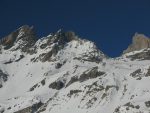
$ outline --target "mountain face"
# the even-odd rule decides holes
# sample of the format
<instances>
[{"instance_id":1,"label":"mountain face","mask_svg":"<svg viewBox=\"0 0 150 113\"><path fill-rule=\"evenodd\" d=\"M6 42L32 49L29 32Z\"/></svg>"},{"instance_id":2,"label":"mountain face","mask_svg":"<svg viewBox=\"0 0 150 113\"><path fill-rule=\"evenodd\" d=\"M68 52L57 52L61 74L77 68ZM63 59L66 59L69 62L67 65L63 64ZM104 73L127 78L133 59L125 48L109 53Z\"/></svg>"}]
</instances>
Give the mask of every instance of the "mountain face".
<instances>
[{"instance_id":1,"label":"mountain face","mask_svg":"<svg viewBox=\"0 0 150 113\"><path fill-rule=\"evenodd\" d=\"M73 31L63 32L60 30L45 37L39 39L36 35L33 28L25 25L1 39L0 44L0 113L150 113L150 87L149 89L150 82L150 59L149 38L140 34L136 34L133 38L133 43L124 52L122 56L115 58L109 58L101 51L97 48L93 42L79 38Z\"/></svg>"}]
</instances>

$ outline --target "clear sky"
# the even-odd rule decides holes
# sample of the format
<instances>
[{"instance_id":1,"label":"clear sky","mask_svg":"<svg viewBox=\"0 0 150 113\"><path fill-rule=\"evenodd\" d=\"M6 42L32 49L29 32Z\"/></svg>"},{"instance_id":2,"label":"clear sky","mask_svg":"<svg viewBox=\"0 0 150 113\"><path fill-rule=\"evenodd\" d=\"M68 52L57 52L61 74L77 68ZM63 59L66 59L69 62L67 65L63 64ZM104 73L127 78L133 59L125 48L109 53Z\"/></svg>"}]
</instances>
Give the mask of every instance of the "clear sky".
<instances>
[{"instance_id":1,"label":"clear sky","mask_svg":"<svg viewBox=\"0 0 150 113\"><path fill-rule=\"evenodd\" d=\"M0 38L8 34L19 27L25 24L32 25L36 28L37 33L39 37L48 35L50 32L54 32L61 28L65 31L69 30L73 30L78 35L83 38L85 38L95 42L98 47L106 54L113 57L115 56L119 56L122 52L131 42L132 37L135 32L142 33L150 37L150 0L0 0Z\"/></svg>"}]
</instances>

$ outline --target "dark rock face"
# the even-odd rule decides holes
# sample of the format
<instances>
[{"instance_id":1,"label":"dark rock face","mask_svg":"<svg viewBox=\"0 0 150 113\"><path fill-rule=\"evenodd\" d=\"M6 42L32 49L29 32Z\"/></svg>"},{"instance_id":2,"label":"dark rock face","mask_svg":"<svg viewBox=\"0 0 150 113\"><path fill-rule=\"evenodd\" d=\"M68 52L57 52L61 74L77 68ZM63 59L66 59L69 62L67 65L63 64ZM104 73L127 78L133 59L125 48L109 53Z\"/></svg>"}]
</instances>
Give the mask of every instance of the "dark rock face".
<instances>
[{"instance_id":1,"label":"dark rock face","mask_svg":"<svg viewBox=\"0 0 150 113\"><path fill-rule=\"evenodd\" d=\"M50 88L58 90L62 89L64 87L64 83L61 81L56 81L52 83L49 85L49 89Z\"/></svg>"},{"instance_id":2,"label":"dark rock face","mask_svg":"<svg viewBox=\"0 0 150 113\"><path fill-rule=\"evenodd\" d=\"M141 69L138 69L131 73L130 76L131 76L137 80L140 80L144 77L149 77L150 75L150 66L147 70L147 73L143 73Z\"/></svg>"},{"instance_id":3,"label":"dark rock face","mask_svg":"<svg viewBox=\"0 0 150 113\"><path fill-rule=\"evenodd\" d=\"M78 80L78 77L74 76L75 77L71 77L70 81L67 83L66 87L67 87L75 82L79 81Z\"/></svg>"},{"instance_id":4,"label":"dark rock face","mask_svg":"<svg viewBox=\"0 0 150 113\"><path fill-rule=\"evenodd\" d=\"M75 77L71 77L70 81L67 83L66 87L67 87L74 83L80 81L78 82L83 82L87 80L99 77L105 74L105 72L98 71L98 67L95 67L88 72L84 72L84 73L79 76L81 77L73 76Z\"/></svg>"},{"instance_id":5,"label":"dark rock face","mask_svg":"<svg viewBox=\"0 0 150 113\"><path fill-rule=\"evenodd\" d=\"M9 35L8 36L3 38L2 40L1 38L0 44L1 44L6 47L3 49L8 49L12 47L15 41L17 36L18 36L18 31L14 31L16 32L13 32Z\"/></svg>"},{"instance_id":6,"label":"dark rock face","mask_svg":"<svg viewBox=\"0 0 150 113\"><path fill-rule=\"evenodd\" d=\"M1 110L0 108L0 113L4 113L5 111L5 109L3 107Z\"/></svg>"},{"instance_id":7,"label":"dark rock face","mask_svg":"<svg viewBox=\"0 0 150 113\"><path fill-rule=\"evenodd\" d=\"M145 103L146 107L150 108L150 101L146 101Z\"/></svg>"},{"instance_id":8,"label":"dark rock face","mask_svg":"<svg viewBox=\"0 0 150 113\"><path fill-rule=\"evenodd\" d=\"M98 67L95 67L87 73L84 73L80 76L79 81L82 82L87 80L90 79L99 77L105 74L105 72L102 72L98 71Z\"/></svg>"},{"instance_id":9,"label":"dark rock face","mask_svg":"<svg viewBox=\"0 0 150 113\"><path fill-rule=\"evenodd\" d=\"M21 57L14 61L17 62L24 58L24 55L20 55L20 56Z\"/></svg>"},{"instance_id":10,"label":"dark rock face","mask_svg":"<svg viewBox=\"0 0 150 113\"><path fill-rule=\"evenodd\" d=\"M38 87L38 84L36 84L32 87L31 87L29 91L33 91L34 89Z\"/></svg>"},{"instance_id":11,"label":"dark rock face","mask_svg":"<svg viewBox=\"0 0 150 113\"><path fill-rule=\"evenodd\" d=\"M61 68L63 64L59 63L58 62L55 66L56 70L57 69Z\"/></svg>"},{"instance_id":12,"label":"dark rock face","mask_svg":"<svg viewBox=\"0 0 150 113\"><path fill-rule=\"evenodd\" d=\"M122 106L118 106L113 113L121 113L122 111L121 112L121 107L124 107L126 112L127 112L131 109L135 109L140 113L141 111L140 110L140 106L138 105L134 105L133 103L129 102L127 103L126 104Z\"/></svg>"},{"instance_id":13,"label":"dark rock face","mask_svg":"<svg viewBox=\"0 0 150 113\"><path fill-rule=\"evenodd\" d=\"M67 31L69 32L59 32L55 34L57 38L55 38L54 42L59 42L59 44L62 43L60 44L67 42L71 42L69 41L76 40L77 39L75 33L71 31Z\"/></svg>"},{"instance_id":14,"label":"dark rock face","mask_svg":"<svg viewBox=\"0 0 150 113\"><path fill-rule=\"evenodd\" d=\"M33 91L37 88L41 86L40 85L44 86L46 83L45 79L46 80L45 78L38 83L32 86L29 90L29 91Z\"/></svg>"},{"instance_id":15,"label":"dark rock face","mask_svg":"<svg viewBox=\"0 0 150 113\"><path fill-rule=\"evenodd\" d=\"M13 113L35 113L43 104L44 103L40 102L36 104L34 104L31 106L23 109L19 111Z\"/></svg>"},{"instance_id":16,"label":"dark rock face","mask_svg":"<svg viewBox=\"0 0 150 113\"><path fill-rule=\"evenodd\" d=\"M70 90L70 93L66 96L70 97L75 94L75 95L83 91L81 90Z\"/></svg>"},{"instance_id":17,"label":"dark rock face","mask_svg":"<svg viewBox=\"0 0 150 113\"><path fill-rule=\"evenodd\" d=\"M52 35L47 42L47 43L41 45L40 48L43 49L47 47L48 45L55 44L52 49L52 50L47 53L43 55L42 56L41 62L42 61L43 62L47 61L51 61L51 57L56 55L59 51L60 50L64 48L66 43L72 41L72 40L76 40L77 39L74 32L68 31L70 32L58 32Z\"/></svg>"},{"instance_id":18,"label":"dark rock face","mask_svg":"<svg viewBox=\"0 0 150 113\"><path fill-rule=\"evenodd\" d=\"M139 76L140 73L141 75L141 69L137 69L137 70L130 74L130 76L134 77L135 78Z\"/></svg>"},{"instance_id":19,"label":"dark rock face","mask_svg":"<svg viewBox=\"0 0 150 113\"><path fill-rule=\"evenodd\" d=\"M145 76L148 77L150 76L150 66Z\"/></svg>"},{"instance_id":20,"label":"dark rock face","mask_svg":"<svg viewBox=\"0 0 150 113\"><path fill-rule=\"evenodd\" d=\"M150 50L145 49L145 50L139 53L137 53L133 55L127 56L127 58L130 58L132 60L150 60Z\"/></svg>"},{"instance_id":21,"label":"dark rock face","mask_svg":"<svg viewBox=\"0 0 150 113\"><path fill-rule=\"evenodd\" d=\"M15 43L19 41L19 40L23 40L22 41L18 47L17 49L21 49L23 52L27 52L29 51L29 47L30 48L35 44L36 40L36 36L34 32L33 27L28 27L30 26L27 25L23 26L10 34L2 39L0 40L0 44L4 46L4 49L10 49L14 44Z\"/></svg>"},{"instance_id":22,"label":"dark rock face","mask_svg":"<svg viewBox=\"0 0 150 113\"><path fill-rule=\"evenodd\" d=\"M54 55L55 56L58 52L60 49L58 46L54 46L51 51L47 52L49 53L44 54L43 58L40 60L44 62L47 61L51 61L51 57Z\"/></svg>"},{"instance_id":23,"label":"dark rock face","mask_svg":"<svg viewBox=\"0 0 150 113\"><path fill-rule=\"evenodd\" d=\"M8 75L2 72L4 71L0 70L0 88L3 87L2 82L6 82L8 79Z\"/></svg>"}]
</instances>

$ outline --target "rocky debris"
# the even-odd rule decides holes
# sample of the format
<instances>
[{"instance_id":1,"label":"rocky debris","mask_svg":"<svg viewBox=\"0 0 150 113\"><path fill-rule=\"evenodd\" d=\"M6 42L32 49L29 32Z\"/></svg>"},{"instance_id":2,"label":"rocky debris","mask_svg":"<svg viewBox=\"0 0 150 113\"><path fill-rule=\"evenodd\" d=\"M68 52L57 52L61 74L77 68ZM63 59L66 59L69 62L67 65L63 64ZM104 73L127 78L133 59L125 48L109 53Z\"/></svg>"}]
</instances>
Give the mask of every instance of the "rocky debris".
<instances>
[{"instance_id":1,"label":"rocky debris","mask_svg":"<svg viewBox=\"0 0 150 113\"><path fill-rule=\"evenodd\" d=\"M150 48L150 39L147 37L145 35L136 33L133 37L132 42L131 46L130 44L129 46L124 52L123 50L123 54L128 53L133 51L142 50L140 49Z\"/></svg>"},{"instance_id":2,"label":"rocky debris","mask_svg":"<svg viewBox=\"0 0 150 113\"><path fill-rule=\"evenodd\" d=\"M13 113L34 113L44 104L41 102L34 104L31 106L23 109Z\"/></svg>"},{"instance_id":3,"label":"rocky debris","mask_svg":"<svg viewBox=\"0 0 150 113\"><path fill-rule=\"evenodd\" d=\"M65 85L64 82L63 82L59 80L60 81L56 81L50 84L49 87L50 88L58 90L62 89L64 86Z\"/></svg>"}]
</instances>

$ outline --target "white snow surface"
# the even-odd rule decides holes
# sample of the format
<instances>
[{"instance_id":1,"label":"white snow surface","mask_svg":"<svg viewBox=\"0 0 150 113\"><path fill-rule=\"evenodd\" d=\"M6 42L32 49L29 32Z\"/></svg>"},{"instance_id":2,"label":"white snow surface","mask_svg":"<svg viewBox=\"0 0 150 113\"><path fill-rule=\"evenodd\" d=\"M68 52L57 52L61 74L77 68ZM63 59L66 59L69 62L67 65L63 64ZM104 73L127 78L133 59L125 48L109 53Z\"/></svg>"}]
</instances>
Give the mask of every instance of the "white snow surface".
<instances>
[{"instance_id":1,"label":"white snow surface","mask_svg":"<svg viewBox=\"0 0 150 113\"><path fill-rule=\"evenodd\" d=\"M39 113L149 113L150 111L150 107L146 106L145 102L150 101L150 76L145 76L150 66L150 60L136 61L132 61L124 56L117 58L106 58L104 54L96 48L93 42L81 39L77 40L73 40L67 43L64 48L59 51L56 55L51 57L52 61L43 62L39 60L35 62L31 61L32 58L38 58L39 55L49 52L55 44L52 44L43 49L40 48L41 45L47 42L47 37L38 40L35 45L37 48L37 53L32 55L25 53L20 50L13 51L12 48L8 50L3 49L0 55L0 70L9 75L7 81L2 83L3 87L0 90L0 113L4 112L5 113L13 113L19 111L23 109L31 106L41 101L44 105L40 107L36 113L43 108L46 108ZM103 72L106 74L81 81L77 81L67 86L72 77L79 77L85 73L91 72L90 71L97 66L99 72ZM64 81L64 87L58 90L56 89L49 88L49 85L56 81ZM102 58L102 61L98 62L94 62L83 60L90 56L94 56ZM132 73L139 69L142 71L136 77L132 77L131 74ZM62 63L65 62L60 68L56 68L57 63ZM20 58L20 54L25 56L20 61L15 61ZM127 106L126 103L132 103L134 106ZM79 91L77 92L70 95L71 91ZM36 86L31 92L30 90L35 84ZM41 80L45 80L45 85L42 84ZM11 61L11 63L6 64L4 63ZM17 42L13 48L18 44ZM95 82L98 85L94 85ZM129 53L130 55L134 53Z\"/></svg>"}]
</instances>

